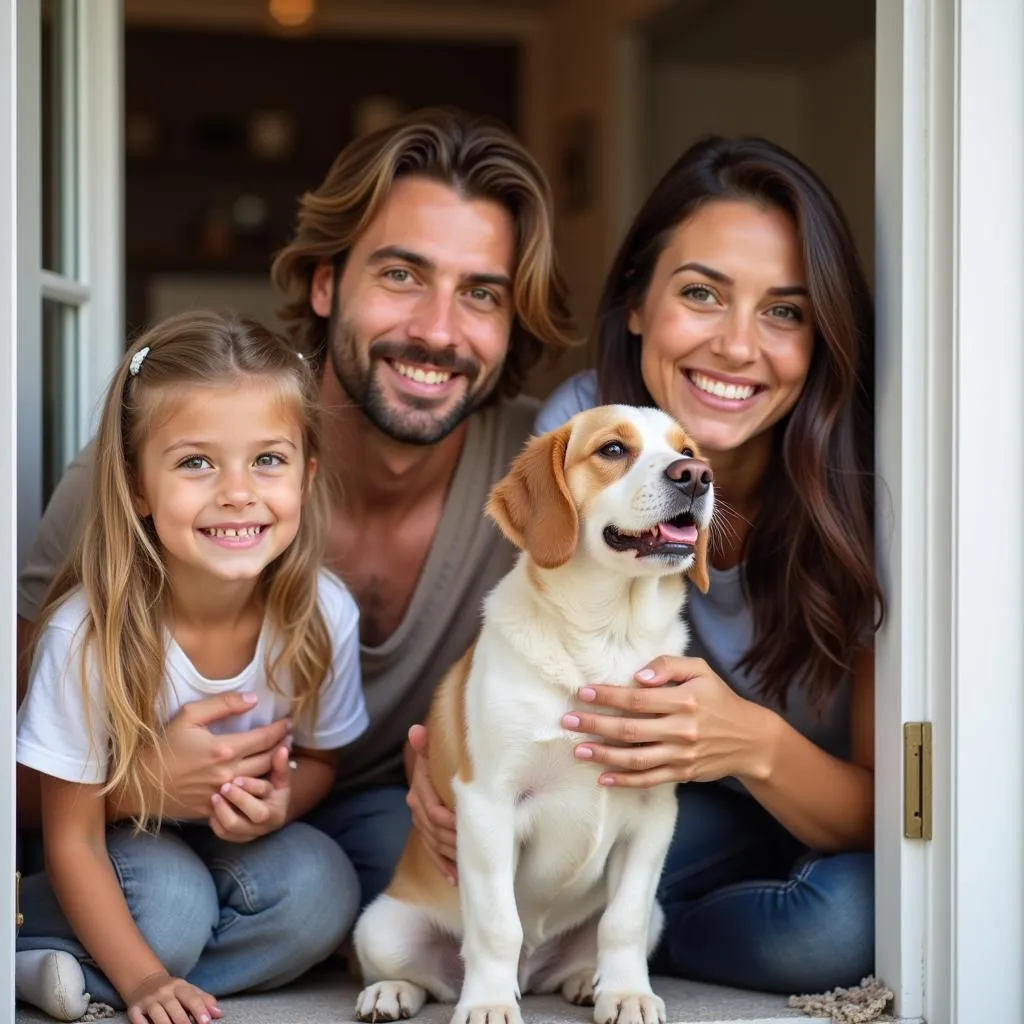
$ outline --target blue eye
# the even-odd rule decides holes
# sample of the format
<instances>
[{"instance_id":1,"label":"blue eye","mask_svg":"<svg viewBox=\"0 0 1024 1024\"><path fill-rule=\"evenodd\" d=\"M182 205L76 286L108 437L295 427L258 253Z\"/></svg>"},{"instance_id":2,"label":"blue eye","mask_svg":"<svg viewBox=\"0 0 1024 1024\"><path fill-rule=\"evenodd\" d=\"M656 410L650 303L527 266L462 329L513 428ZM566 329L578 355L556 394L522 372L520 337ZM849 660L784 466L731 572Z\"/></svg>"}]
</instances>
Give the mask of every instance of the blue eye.
<instances>
[{"instance_id":1,"label":"blue eye","mask_svg":"<svg viewBox=\"0 0 1024 1024\"><path fill-rule=\"evenodd\" d=\"M276 453L264 453L256 457L255 465L264 468L273 468L285 464L286 461L283 456Z\"/></svg>"},{"instance_id":2,"label":"blue eye","mask_svg":"<svg viewBox=\"0 0 1024 1024\"><path fill-rule=\"evenodd\" d=\"M211 464L205 457L198 455L194 455L184 459L178 464L178 468L193 470L199 470L211 468Z\"/></svg>"}]
</instances>

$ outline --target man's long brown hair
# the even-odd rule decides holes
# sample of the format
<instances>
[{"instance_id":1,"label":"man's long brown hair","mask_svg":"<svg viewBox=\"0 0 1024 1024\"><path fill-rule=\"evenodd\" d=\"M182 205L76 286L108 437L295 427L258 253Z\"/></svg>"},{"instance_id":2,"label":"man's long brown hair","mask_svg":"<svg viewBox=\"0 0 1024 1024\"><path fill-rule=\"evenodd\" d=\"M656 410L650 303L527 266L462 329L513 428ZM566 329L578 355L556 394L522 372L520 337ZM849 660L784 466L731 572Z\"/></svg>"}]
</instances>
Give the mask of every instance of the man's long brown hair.
<instances>
[{"instance_id":1,"label":"man's long brown hair","mask_svg":"<svg viewBox=\"0 0 1024 1024\"><path fill-rule=\"evenodd\" d=\"M607 278L596 321L600 400L653 406L641 373L641 341L627 331L628 314L642 303L658 259L676 228L710 200L739 200L779 209L791 216L798 230L813 312L815 339L809 375L796 406L774 429L773 454L766 476L773 485L763 498L743 550L743 583L753 613L754 639L739 665L757 677L763 696L783 706L791 686L802 685L812 703L819 704L835 690L884 617L884 600L874 566L873 539L873 304L846 220L826 186L794 155L763 139L707 137L692 145L661 179L635 218Z\"/></svg>"},{"instance_id":2,"label":"man's long brown hair","mask_svg":"<svg viewBox=\"0 0 1024 1024\"><path fill-rule=\"evenodd\" d=\"M320 367L329 344L329 319L317 316L310 306L311 281L316 267L325 260L341 267L348 252L379 211L396 179L405 176L420 176L448 186L464 198L492 200L509 210L516 229L516 265L513 288L515 319L508 353L495 394L514 396L546 350L557 352L571 344L572 322L568 308L567 291L554 254L551 192L542 171L525 149L500 125L448 109L427 109L410 115L395 124L357 139L341 151L319 188L302 196L294 239L276 255L270 274L275 285L291 298L280 312L294 344Z\"/></svg>"}]
</instances>

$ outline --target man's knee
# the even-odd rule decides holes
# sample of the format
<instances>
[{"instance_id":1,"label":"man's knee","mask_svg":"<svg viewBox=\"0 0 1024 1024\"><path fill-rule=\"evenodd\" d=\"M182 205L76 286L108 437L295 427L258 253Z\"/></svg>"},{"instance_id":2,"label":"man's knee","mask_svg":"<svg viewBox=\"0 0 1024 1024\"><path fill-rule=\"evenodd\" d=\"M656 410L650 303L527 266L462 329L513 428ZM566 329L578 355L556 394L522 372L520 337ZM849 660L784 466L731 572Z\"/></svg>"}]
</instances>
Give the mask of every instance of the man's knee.
<instances>
[{"instance_id":1,"label":"man's knee","mask_svg":"<svg viewBox=\"0 0 1024 1024\"><path fill-rule=\"evenodd\" d=\"M113 829L108 835L108 852L133 919L154 954L171 974L184 977L193 969L213 933L219 918L218 899L213 879L203 862L180 838L172 833L133 835L130 828Z\"/></svg>"},{"instance_id":2,"label":"man's knee","mask_svg":"<svg viewBox=\"0 0 1024 1024\"><path fill-rule=\"evenodd\" d=\"M403 787L390 786L331 796L304 820L332 837L346 853L358 876L361 893L360 906L366 906L384 889L390 880L406 843L411 827L411 813L406 803L406 791Z\"/></svg>"}]
</instances>

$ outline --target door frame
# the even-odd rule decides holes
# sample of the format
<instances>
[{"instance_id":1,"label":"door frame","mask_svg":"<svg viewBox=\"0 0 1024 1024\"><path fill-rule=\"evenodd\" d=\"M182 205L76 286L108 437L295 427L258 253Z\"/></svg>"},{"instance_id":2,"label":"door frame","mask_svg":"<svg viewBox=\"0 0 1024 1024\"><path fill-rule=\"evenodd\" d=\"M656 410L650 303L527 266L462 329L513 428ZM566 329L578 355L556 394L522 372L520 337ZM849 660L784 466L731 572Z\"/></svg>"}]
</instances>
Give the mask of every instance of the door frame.
<instances>
[{"instance_id":1,"label":"door frame","mask_svg":"<svg viewBox=\"0 0 1024 1024\"><path fill-rule=\"evenodd\" d=\"M896 991L902 1017L935 1021L1024 1020L1024 990L1018 970L1024 954L1024 806L1020 798L1024 769L1024 585L1024 405L1016 400L1024 383L1024 14L1019 0L969 0L945 0L878 0L876 122L879 473L891 493L891 534L879 542L894 614L878 645L876 910L879 972ZM902 839L902 756L902 722L932 721L934 740L934 838L929 842Z\"/></svg>"},{"instance_id":2,"label":"door frame","mask_svg":"<svg viewBox=\"0 0 1024 1024\"><path fill-rule=\"evenodd\" d=\"M17 0L0 0L0 316L3 320L0 329L0 404L8 443L0 447L0 617L0 656L8 674L0 719L0 819L7 822L3 832L12 838L0 844L0 922L6 922L0 930L0 990L7 1005L13 1007L14 971L14 931L11 927L16 910L14 829L15 825L14 774L16 697L13 685L16 643L15 632L15 593L17 554L17 448L9 441L17 435L17 349L22 305L18 255L24 215L19 208L19 136L18 49L24 21Z\"/></svg>"}]
</instances>

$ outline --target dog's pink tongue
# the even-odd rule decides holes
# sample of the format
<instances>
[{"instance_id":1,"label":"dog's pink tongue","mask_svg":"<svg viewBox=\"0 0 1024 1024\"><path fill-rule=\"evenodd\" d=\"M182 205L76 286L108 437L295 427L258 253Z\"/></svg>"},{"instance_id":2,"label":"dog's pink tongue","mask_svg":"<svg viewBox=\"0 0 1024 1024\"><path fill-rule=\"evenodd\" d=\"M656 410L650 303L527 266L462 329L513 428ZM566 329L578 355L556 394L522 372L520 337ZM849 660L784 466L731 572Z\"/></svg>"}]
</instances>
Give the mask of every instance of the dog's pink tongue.
<instances>
[{"instance_id":1,"label":"dog's pink tongue","mask_svg":"<svg viewBox=\"0 0 1024 1024\"><path fill-rule=\"evenodd\" d=\"M682 527L677 527L667 522L661 522L658 527L660 536L664 542L692 545L696 544L698 532L696 526L692 524Z\"/></svg>"}]
</instances>

